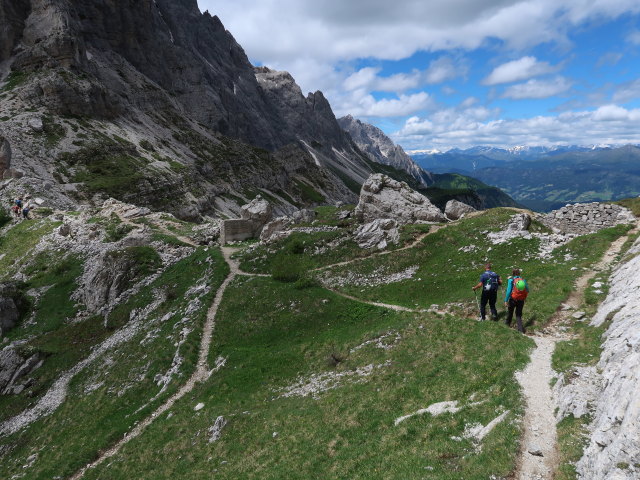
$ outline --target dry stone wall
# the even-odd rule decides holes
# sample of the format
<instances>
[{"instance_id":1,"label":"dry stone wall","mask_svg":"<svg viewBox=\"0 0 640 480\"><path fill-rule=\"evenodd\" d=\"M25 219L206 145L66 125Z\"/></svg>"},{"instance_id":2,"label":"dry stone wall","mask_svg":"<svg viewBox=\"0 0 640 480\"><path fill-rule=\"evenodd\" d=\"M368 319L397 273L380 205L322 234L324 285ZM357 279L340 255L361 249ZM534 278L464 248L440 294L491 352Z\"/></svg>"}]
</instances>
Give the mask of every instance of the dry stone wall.
<instances>
[{"instance_id":1,"label":"dry stone wall","mask_svg":"<svg viewBox=\"0 0 640 480\"><path fill-rule=\"evenodd\" d=\"M545 215L541 219L542 223L558 232L562 233L585 234L592 233L601 229L611 227L620 224L631 223L636 220L632 213L627 209L618 205L593 202L594 203L574 204L569 204L562 208L551 212Z\"/></svg>"}]
</instances>

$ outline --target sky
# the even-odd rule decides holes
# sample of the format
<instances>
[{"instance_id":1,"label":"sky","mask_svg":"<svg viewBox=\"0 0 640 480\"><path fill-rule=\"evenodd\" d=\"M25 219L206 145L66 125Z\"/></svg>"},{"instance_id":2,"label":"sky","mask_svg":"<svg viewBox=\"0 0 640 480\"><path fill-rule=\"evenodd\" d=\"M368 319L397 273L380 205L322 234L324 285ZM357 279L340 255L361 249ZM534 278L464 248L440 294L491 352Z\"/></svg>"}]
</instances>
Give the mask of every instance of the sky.
<instances>
[{"instance_id":1,"label":"sky","mask_svg":"<svg viewBox=\"0 0 640 480\"><path fill-rule=\"evenodd\" d=\"M321 90L328 99L337 117L349 114L365 122L376 125L407 151L440 150L486 145L506 148L524 145L605 145L640 144L640 0L197 0L201 10L218 16L242 47L253 64L290 72L305 93Z\"/></svg>"}]
</instances>

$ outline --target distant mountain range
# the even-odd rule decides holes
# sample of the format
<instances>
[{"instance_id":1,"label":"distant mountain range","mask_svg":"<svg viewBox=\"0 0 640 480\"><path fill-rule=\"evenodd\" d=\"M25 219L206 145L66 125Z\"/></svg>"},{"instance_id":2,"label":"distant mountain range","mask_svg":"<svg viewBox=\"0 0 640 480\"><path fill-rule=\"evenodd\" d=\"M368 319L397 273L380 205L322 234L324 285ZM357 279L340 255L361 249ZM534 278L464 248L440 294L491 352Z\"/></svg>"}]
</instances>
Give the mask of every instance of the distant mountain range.
<instances>
[{"instance_id":1,"label":"distant mountain range","mask_svg":"<svg viewBox=\"0 0 640 480\"><path fill-rule=\"evenodd\" d=\"M640 195L640 147L632 145L616 146L516 147L508 150L492 147L475 147L463 150L453 149L446 152L412 154L413 159L422 167L436 173L456 173L473 177L485 183L499 187L524 206L539 211L548 211L568 203L616 200Z\"/></svg>"}]
</instances>

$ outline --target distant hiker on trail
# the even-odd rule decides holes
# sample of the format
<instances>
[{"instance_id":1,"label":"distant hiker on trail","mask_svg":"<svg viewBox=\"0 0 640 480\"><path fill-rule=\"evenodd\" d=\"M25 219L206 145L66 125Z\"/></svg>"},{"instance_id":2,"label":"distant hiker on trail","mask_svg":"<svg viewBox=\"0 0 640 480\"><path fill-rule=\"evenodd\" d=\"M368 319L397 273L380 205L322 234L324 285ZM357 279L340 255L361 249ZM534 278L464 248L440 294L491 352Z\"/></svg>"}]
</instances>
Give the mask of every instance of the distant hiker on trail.
<instances>
[{"instance_id":1,"label":"distant hiker on trail","mask_svg":"<svg viewBox=\"0 0 640 480\"><path fill-rule=\"evenodd\" d=\"M15 205L20 209L22 209L23 201L22 202L22 197L19 197L15 199Z\"/></svg>"},{"instance_id":2,"label":"distant hiker on trail","mask_svg":"<svg viewBox=\"0 0 640 480\"><path fill-rule=\"evenodd\" d=\"M12 211L15 217L19 219L21 210L16 204L13 204L11 208Z\"/></svg>"},{"instance_id":3,"label":"distant hiker on trail","mask_svg":"<svg viewBox=\"0 0 640 480\"><path fill-rule=\"evenodd\" d=\"M485 272L480 275L479 283L472 287L474 291L482 287L482 292L480 306L480 312L481 320L484 321L486 314L486 305L489 303L491 314L494 321L499 317L496 309L497 293L499 286L503 283L499 275L491 270L491 263L487 263L485 266Z\"/></svg>"},{"instance_id":4,"label":"distant hiker on trail","mask_svg":"<svg viewBox=\"0 0 640 480\"><path fill-rule=\"evenodd\" d=\"M29 216L30 208L27 204L22 211L23 217L25 219L29 219Z\"/></svg>"},{"instance_id":5,"label":"distant hiker on trail","mask_svg":"<svg viewBox=\"0 0 640 480\"><path fill-rule=\"evenodd\" d=\"M515 268L512 272L512 276L509 277L505 297L505 305L508 310L508 314L505 323L509 327L511 324L514 309L516 314L517 327L519 332L524 333L522 321L522 315L524 303L529 291L528 285L525 279L520 276L520 270Z\"/></svg>"}]
</instances>

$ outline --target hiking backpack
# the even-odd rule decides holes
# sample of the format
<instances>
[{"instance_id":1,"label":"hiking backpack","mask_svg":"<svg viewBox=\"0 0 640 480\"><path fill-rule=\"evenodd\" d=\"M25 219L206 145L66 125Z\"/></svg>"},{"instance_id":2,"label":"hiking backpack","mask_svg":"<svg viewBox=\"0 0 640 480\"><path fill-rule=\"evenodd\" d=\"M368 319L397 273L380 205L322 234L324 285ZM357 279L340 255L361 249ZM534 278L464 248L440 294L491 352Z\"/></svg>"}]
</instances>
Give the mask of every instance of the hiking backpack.
<instances>
[{"instance_id":1,"label":"hiking backpack","mask_svg":"<svg viewBox=\"0 0 640 480\"><path fill-rule=\"evenodd\" d=\"M485 273L489 274L488 275L488 278L485 280L484 287L483 287L485 291L497 291L499 286L499 277L495 272L489 271Z\"/></svg>"},{"instance_id":2,"label":"hiking backpack","mask_svg":"<svg viewBox=\"0 0 640 480\"><path fill-rule=\"evenodd\" d=\"M512 281L512 285L511 296L514 300L525 300L528 294L527 285L526 280L521 277L514 277Z\"/></svg>"}]
</instances>

